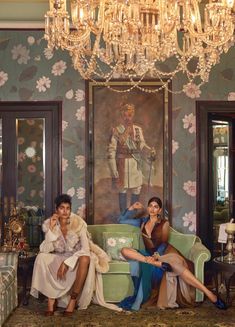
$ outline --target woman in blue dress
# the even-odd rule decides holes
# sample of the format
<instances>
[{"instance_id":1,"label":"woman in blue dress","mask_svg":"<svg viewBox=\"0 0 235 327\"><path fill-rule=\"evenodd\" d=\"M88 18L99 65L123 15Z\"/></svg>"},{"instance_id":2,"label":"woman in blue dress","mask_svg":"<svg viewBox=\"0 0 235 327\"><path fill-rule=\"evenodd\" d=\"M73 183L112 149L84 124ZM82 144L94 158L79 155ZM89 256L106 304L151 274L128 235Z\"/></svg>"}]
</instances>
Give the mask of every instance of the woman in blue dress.
<instances>
[{"instance_id":1,"label":"woman in blue dress","mask_svg":"<svg viewBox=\"0 0 235 327\"><path fill-rule=\"evenodd\" d=\"M190 270L191 263L178 251L173 246L168 243L169 229L169 221L161 217L162 203L158 197L152 197L148 203L148 216L144 218L135 218L138 211L143 209L143 205L139 202L133 203L119 218L119 223L140 226L145 247L144 251L131 248L122 248L122 254L126 259L130 260L132 277L134 282L135 290L134 296L124 299L119 305L126 309L138 310L141 304L156 306L159 308L172 308L192 304L194 303L194 295L191 287L200 289L216 307L220 309L226 309L225 303L199 281ZM136 262L140 263L138 271Z\"/></svg>"}]
</instances>

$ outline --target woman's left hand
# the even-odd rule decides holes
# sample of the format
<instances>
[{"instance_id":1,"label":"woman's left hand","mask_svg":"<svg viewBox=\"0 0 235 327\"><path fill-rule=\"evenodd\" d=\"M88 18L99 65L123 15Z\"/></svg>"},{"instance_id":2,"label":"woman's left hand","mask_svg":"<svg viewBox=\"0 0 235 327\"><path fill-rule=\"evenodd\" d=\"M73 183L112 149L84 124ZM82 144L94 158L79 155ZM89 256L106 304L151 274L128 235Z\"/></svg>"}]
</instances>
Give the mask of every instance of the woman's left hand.
<instances>
[{"instance_id":1,"label":"woman's left hand","mask_svg":"<svg viewBox=\"0 0 235 327\"><path fill-rule=\"evenodd\" d=\"M68 270L68 266L63 262L62 262L57 272L57 279L61 280L65 280L66 274Z\"/></svg>"},{"instance_id":2,"label":"woman's left hand","mask_svg":"<svg viewBox=\"0 0 235 327\"><path fill-rule=\"evenodd\" d=\"M145 262L149 264L154 264L155 263L155 259L151 256L147 256L146 258L145 256Z\"/></svg>"}]
</instances>

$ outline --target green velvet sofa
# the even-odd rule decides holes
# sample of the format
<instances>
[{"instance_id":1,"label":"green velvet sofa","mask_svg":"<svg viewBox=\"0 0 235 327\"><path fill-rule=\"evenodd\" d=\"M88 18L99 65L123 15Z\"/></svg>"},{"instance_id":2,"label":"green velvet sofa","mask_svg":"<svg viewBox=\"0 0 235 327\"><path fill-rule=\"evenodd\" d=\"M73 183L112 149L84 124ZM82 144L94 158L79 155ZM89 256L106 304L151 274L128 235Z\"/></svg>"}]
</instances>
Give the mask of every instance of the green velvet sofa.
<instances>
[{"instance_id":1,"label":"green velvet sofa","mask_svg":"<svg viewBox=\"0 0 235 327\"><path fill-rule=\"evenodd\" d=\"M0 326L2 326L5 321L12 311L16 308L18 304L17 285L17 272L18 254L14 252L5 253L0 251Z\"/></svg>"},{"instance_id":2,"label":"green velvet sofa","mask_svg":"<svg viewBox=\"0 0 235 327\"><path fill-rule=\"evenodd\" d=\"M133 286L128 262L113 260L110 263L110 268L108 272L103 274L103 281L104 297L107 302L119 302L125 297L133 294ZM211 256L209 250L202 244L200 238L191 234L182 234L171 228L169 243L173 245L177 249L187 258L191 260L194 263L195 275L201 282L204 282L204 263L209 260ZM115 236L128 235L133 238L133 247L139 249L144 248L143 240L138 227L124 224L105 224L103 225L89 225L88 230L92 237L92 240L102 248L104 248L104 233ZM198 290L196 292L196 301L199 302L203 301L203 293Z\"/></svg>"}]
</instances>

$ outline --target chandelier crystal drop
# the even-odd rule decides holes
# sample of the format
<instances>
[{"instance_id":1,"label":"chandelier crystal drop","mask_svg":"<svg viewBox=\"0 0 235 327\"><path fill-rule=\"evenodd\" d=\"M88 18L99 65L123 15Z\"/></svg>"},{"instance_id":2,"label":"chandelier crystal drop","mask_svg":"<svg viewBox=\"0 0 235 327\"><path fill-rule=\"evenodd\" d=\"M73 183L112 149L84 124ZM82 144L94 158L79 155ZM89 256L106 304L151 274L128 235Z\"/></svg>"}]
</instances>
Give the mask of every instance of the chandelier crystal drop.
<instances>
[{"instance_id":1,"label":"chandelier crystal drop","mask_svg":"<svg viewBox=\"0 0 235 327\"><path fill-rule=\"evenodd\" d=\"M70 16L67 10L66 0L50 0L50 9L45 16L45 38L50 49L59 48L69 51L75 69L79 71L81 78L95 80L102 79L107 86L110 79L121 78L129 80L133 85L129 88L138 87L143 78L157 78L163 80L165 88L178 73L182 73L186 77L185 84L195 83L199 87L209 80L209 75L213 66L219 62L221 54L228 51L234 41L234 0L207 1L193 0L70 0Z\"/></svg>"}]
</instances>

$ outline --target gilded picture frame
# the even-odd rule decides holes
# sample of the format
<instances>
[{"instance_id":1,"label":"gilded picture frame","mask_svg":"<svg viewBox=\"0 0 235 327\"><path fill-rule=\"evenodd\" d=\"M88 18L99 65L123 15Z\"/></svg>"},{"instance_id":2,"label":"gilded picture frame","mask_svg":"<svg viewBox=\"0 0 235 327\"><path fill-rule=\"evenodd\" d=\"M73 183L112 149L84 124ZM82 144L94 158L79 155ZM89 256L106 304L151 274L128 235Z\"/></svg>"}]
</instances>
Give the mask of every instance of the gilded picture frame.
<instances>
[{"instance_id":1,"label":"gilded picture frame","mask_svg":"<svg viewBox=\"0 0 235 327\"><path fill-rule=\"evenodd\" d=\"M87 160L86 171L86 219L88 223L93 224L117 223L121 212L133 202L140 201L146 208L148 199L154 196L161 197L163 204L163 212L170 220L171 204L171 131L171 95L170 88L163 88L163 82L158 80L143 81L139 84L139 88L132 88L133 83L124 81L109 81L108 86L101 82L86 81L86 156Z\"/></svg>"}]
</instances>

